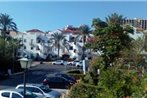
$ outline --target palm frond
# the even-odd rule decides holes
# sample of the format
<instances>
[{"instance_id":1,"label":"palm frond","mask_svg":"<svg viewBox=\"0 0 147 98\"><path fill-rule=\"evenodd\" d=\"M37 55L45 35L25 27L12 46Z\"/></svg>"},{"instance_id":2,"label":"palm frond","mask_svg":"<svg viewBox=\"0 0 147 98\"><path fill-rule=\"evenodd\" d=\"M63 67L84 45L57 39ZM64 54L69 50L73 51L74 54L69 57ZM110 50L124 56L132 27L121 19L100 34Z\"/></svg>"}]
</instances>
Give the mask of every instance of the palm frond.
<instances>
[{"instance_id":1,"label":"palm frond","mask_svg":"<svg viewBox=\"0 0 147 98\"><path fill-rule=\"evenodd\" d=\"M2 30L4 34L5 33L12 30L15 31L17 31L17 27L16 23L14 23L12 18L7 14L2 14L1 12L0 17L0 26L1 32Z\"/></svg>"}]
</instances>

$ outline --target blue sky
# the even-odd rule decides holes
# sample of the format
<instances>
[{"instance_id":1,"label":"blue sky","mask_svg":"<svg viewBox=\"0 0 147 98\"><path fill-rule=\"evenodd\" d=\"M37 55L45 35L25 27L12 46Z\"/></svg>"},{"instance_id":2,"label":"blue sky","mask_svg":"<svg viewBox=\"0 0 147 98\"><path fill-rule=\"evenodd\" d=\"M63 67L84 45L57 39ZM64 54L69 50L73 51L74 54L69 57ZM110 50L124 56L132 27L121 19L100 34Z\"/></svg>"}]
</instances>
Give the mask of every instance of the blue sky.
<instances>
[{"instance_id":1,"label":"blue sky","mask_svg":"<svg viewBox=\"0 0 147 98\"><path fill-rule=\"evenodd\" d=\"M91 26L93 18L97 18L98 17L104 20L108 15L110 15L115 12L129 18L140 18L147 19L147 1L119 1L121 0L115 1L93 1L83 0L79 1L77 0L68 2L66 1L41 1L37 0L31 1L6 1L0 0L0 13L6 13L10 15L14 20L18 27L18 30L22 32L27 30L34 29L39 29L43 31L52 31L57 29L61 29L65 27L67 25L79 26L82 24L86 24L90 26Z\"/></svg>"}]
</instances>

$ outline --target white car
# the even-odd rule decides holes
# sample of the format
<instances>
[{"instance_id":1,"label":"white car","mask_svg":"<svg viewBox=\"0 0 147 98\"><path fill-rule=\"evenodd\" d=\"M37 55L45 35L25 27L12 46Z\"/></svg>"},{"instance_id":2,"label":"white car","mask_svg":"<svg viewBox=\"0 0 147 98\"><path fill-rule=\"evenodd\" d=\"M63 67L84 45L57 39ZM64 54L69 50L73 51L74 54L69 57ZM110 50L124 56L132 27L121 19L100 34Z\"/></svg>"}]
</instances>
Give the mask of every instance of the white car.
<instances>
[{"instance_id":1,"label":"white car","mask_svg":"<svg viewBox=\"0 0 147 98\"><path fill-rule=\"evenodd\" d=\"M42 84L34 84L28 83L30 84L26 84L26 89L39 96L42 95L46 97L44 98L61 98L62 96L60 95L62 94L54 90L52 90L48 87ZM24 85L22 84L20 84L16 86L16 89L21 89L19 88L23 89L24 87Z\"/></svg>"},{"instance_id":2,"label":"white car","mask_svg":"<svg viewBox=\"0 0 147 98\"><path fill-rule=\"evenodd\" d=\"M22 89L6 89L4 90L0 90L0 98L24 98L23 95L24 90ZM26 91L26 95L25 93L26 98L45 98L42 96L38 97L38 96L27 90Z\"/></svg>"},{"instance_id":3,"label":"white car","mask_svg":"<svg viewBox=\"0 0 147 98\"><path fill-rule=\"evenodd\" d=\"M56 60L58 61L53 61L52 64L55 65L64 65L64 61L62 60Z\"/></svg>"},{"instance_id":4,"label":"white car","mask_svg":"<svg viewBox=\"0 0 147 98\"><path fill-rule=\"evenodd\" d=\"M83 66L83 62L81 61L74 61L73 64L74 65L77 67L82 67Z\"/></svg>"},{"instance_id":5,"label":"white car","mask_svg":"<svg viewBox=\"0 0 147 98\"><path fill-rule=\"evenodd\" d=\"M67 61L67 65L73 65L73 61Z\"/></svg>"}]
</instances>

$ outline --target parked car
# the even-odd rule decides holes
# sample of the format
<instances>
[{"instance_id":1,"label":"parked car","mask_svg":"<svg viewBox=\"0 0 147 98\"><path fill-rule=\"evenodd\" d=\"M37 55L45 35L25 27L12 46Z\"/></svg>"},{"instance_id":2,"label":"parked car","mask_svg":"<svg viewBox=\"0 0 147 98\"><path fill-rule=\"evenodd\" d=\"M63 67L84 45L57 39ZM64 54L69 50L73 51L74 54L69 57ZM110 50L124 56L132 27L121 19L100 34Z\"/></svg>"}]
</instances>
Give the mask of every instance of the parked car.
<instances>
[{"instance_id":1,"label":"parked car","mask_svg":"<svg viewBox=\"0 0 147 98\"><path fill-rule=\"evenodd\" d=\"M62 60L55 60L57 61L53 61L52 64L55 65L63 65L64 63L64 61Z\"/></svg>"},{"instance_id":2,"label":"parked car","mask_svg":"<svg viewBox=\"0 0 147 98\"><path fill-rule=\"evenodd\" d=\"M61 93L58 92L54 90L53 90L46 86L42 84L34 84L28 83L30 84L26 84L26 89L39 96L42 95L46 97L44 98L61 98L62 96L61 97ZM24 84L20 84L16 86L16 89L21 89L19 88L23 89L24 88Z\"/></svg>"},{"instance_id":3,"label":"parked car","mask_svg":"<svg viewBox=\"0 0 147 98\"><path fill-rule=\"evenodd\" d=\"M68 60L67 65L73 65L73 61L69 61Z\"/></svg>"},{"instance_id":4,"label":"parked car","mask_svg":"<svg viewBox=\"0 0 147 98\"><path fill-rule=\"evenodd\" d=\"M72 82L68 81L68 80L61 77L53 76L48 76L50 77L46 77L43 81L44 86L45 85L49 85L50 88L57 88L66 89L70 88L73 84Z\"/></svg>"},{"instance_id":5,"label":"parked car","mask_svg":"<svg viewBox=\"0 0 147 98\"><path fill-rule=\"evenodd\" d=\"M0 70L0 80L8 78L9 76L8 72L4 71L5 70Z\"/></svg>"},{"instance_id":6,"label":"parked car","mask_svg":"<svg viewBox=\"0 0 147 98\"><path fill-rule=\"evenodd\" d=\"M64 78L65 79L73 83L74 85L76 83L76 79L73 77L64 73L56 73L55 76Z\"/></svg>"},{"instance_id":7,"label":"parked car","mask_svg":"<svg viewBox=\"0 0 147 98\"><path fill-rule=\"evenodd\" d=\"M0 90L0 98L24 98L23 94L24 92L24 90L22 89L7 89L3 90ZM26 91L25 97L28 98L45 98L42 96L38 96L27 90Z\"/></svg>"},{"instance_id":8,"label":"parked car","mask_svg":"<svg viewBox=\"0 0 147 98\"><path fill-rule=\"evenodd\" d=\"M74 61L73 64L74 65L77 67L82 67L83 66L83 62L81 61Z\"/></svg>"}]
</instances>

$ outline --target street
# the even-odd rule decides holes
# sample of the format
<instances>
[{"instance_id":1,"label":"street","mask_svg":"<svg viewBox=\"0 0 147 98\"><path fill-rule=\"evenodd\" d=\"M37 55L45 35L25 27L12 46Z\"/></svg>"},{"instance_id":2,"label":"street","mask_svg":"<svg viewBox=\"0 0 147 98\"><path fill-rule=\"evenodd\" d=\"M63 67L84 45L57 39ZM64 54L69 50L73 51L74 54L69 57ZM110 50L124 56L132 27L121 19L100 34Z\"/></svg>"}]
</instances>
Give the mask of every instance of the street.
<instances>
[{"instance_id":1,"label":"street","mask_svg":"<svg viewBox=\"0 0 147 98\"><path fill-rule=\"evenodd\" d=\"M58 72L64 71L75 67L71 67L67 66L66 70L65 67L66 66L60 65L53 65L46 63L43 64L37 64L37 65L33 67L28 70L27 69L26 78L26 82L29 83L42 83L43 79L45 78L47 74L52 74ZM14 87L16 87L16 85L23 83L23 72L17 74L15 74L11 76L7 79L5 80L1 80L0 83L0 89L4 89Z\"/></svg>"}]
</instances>

